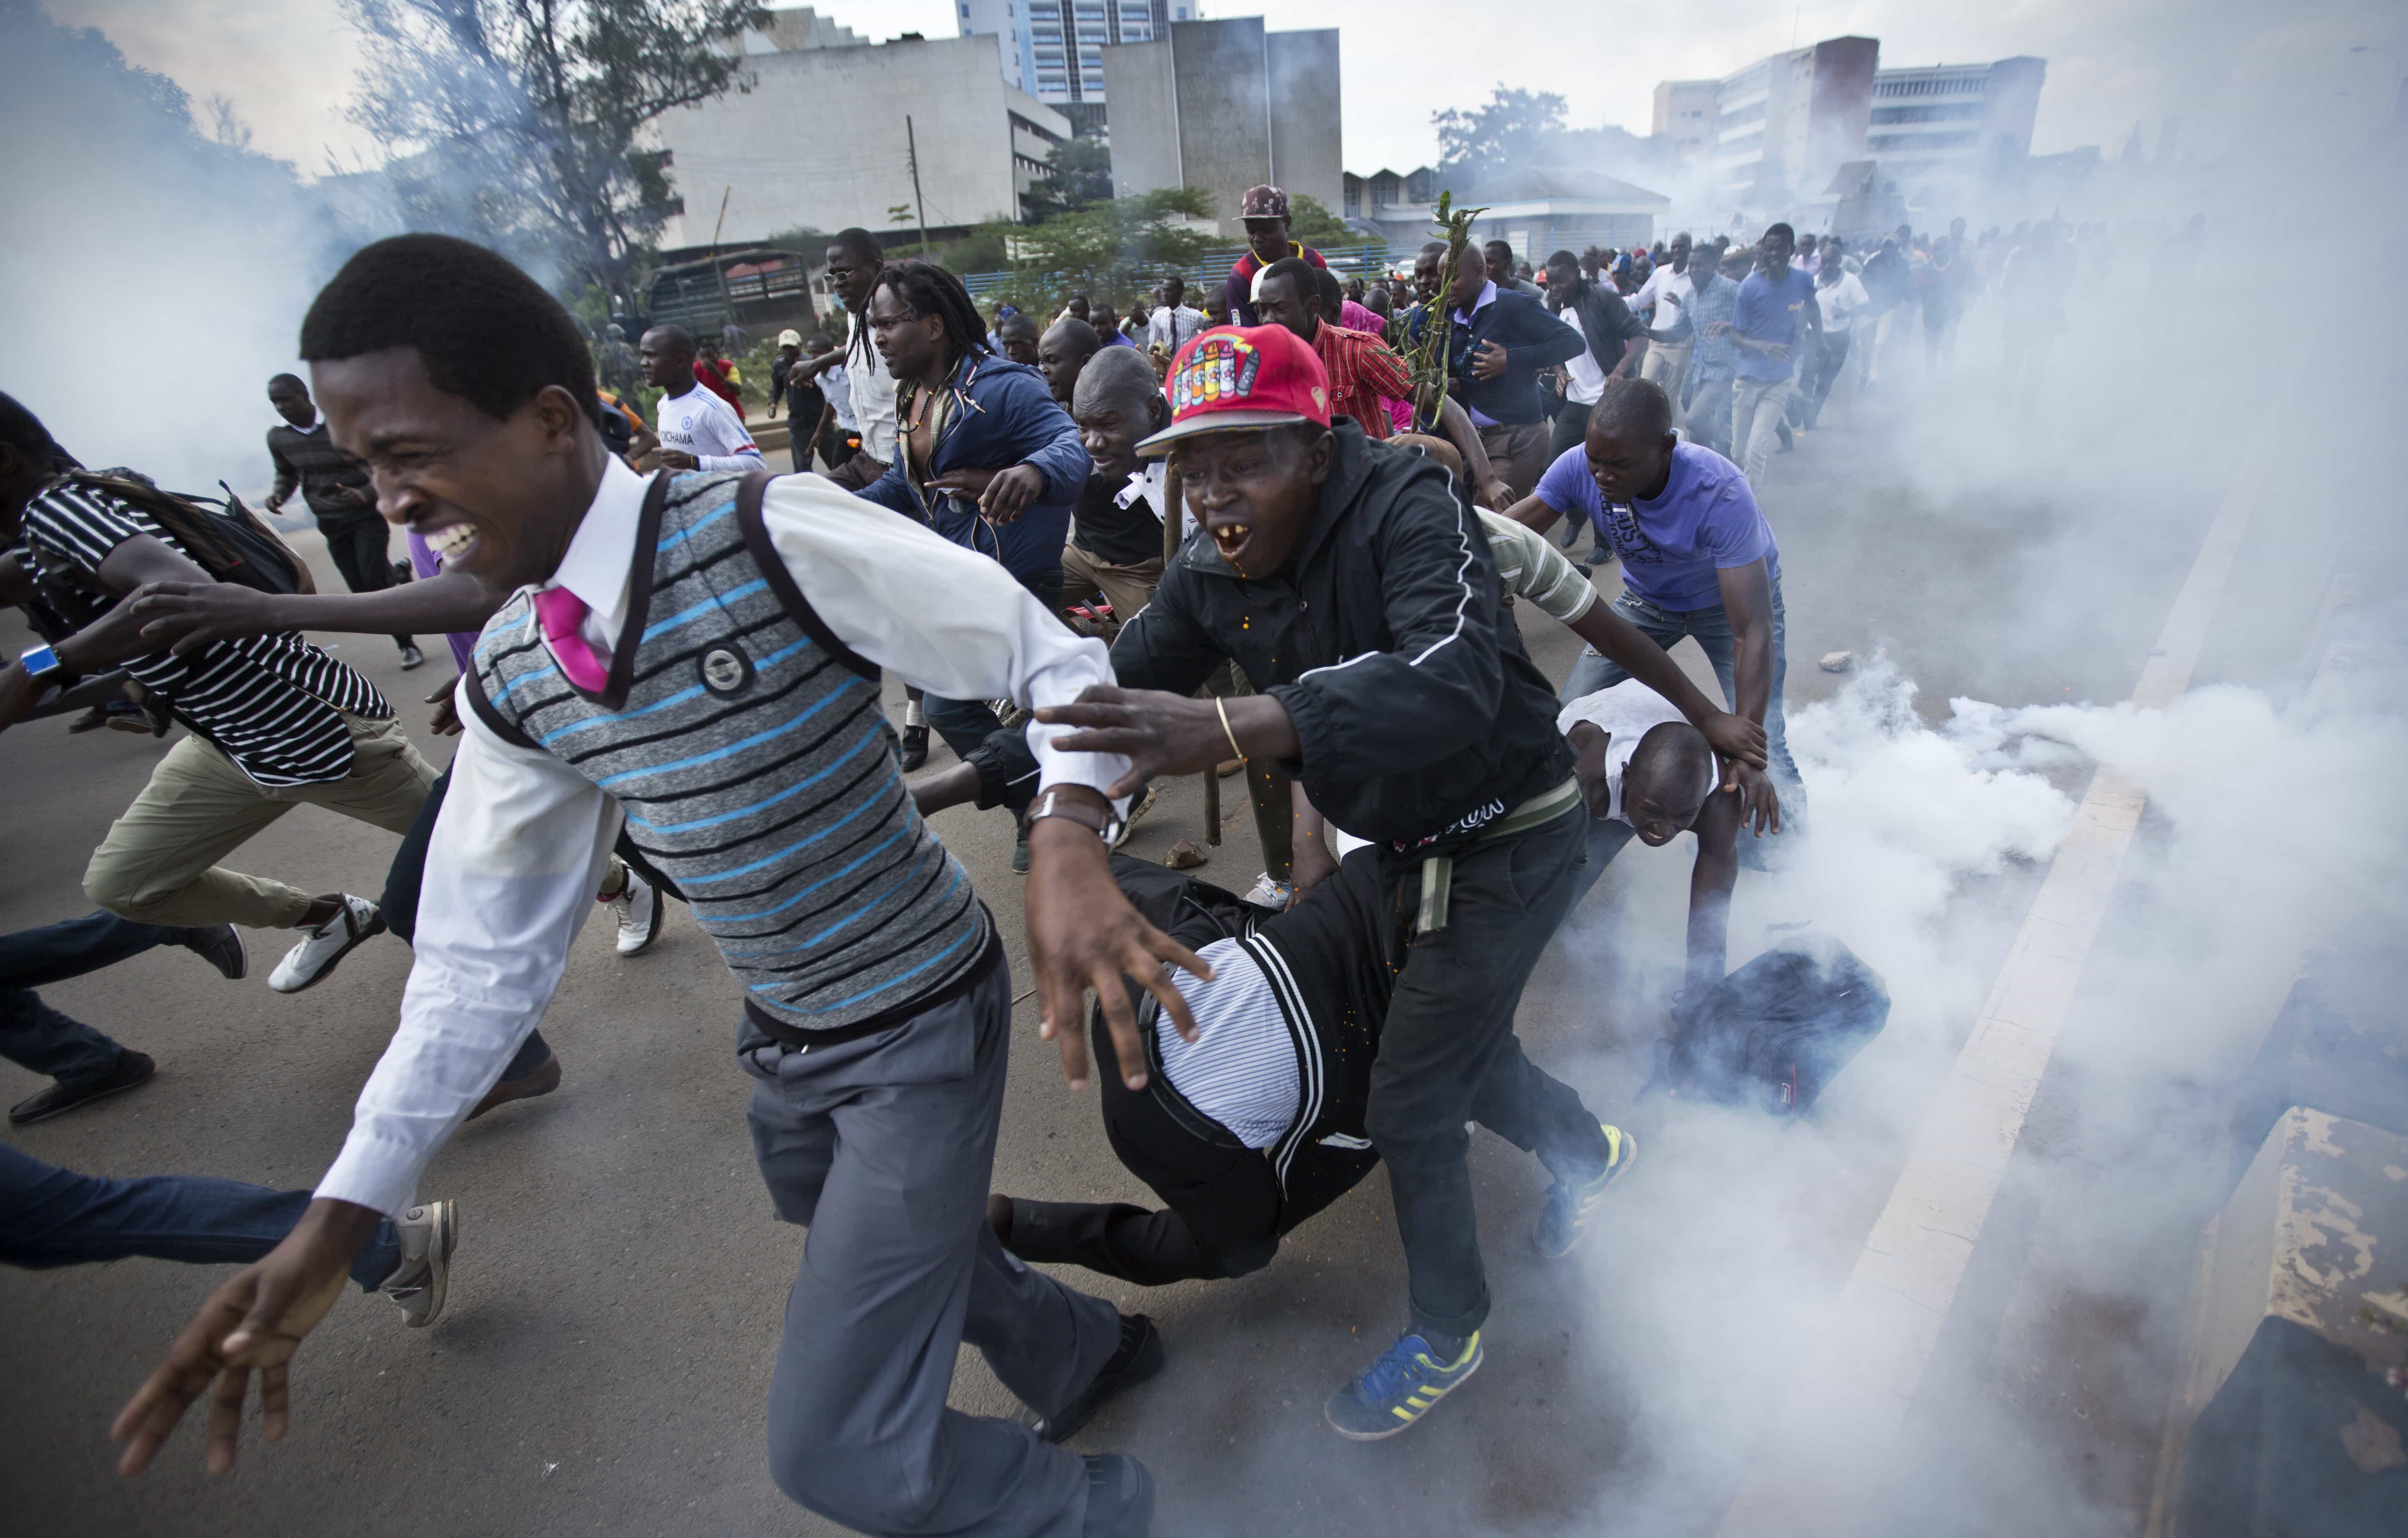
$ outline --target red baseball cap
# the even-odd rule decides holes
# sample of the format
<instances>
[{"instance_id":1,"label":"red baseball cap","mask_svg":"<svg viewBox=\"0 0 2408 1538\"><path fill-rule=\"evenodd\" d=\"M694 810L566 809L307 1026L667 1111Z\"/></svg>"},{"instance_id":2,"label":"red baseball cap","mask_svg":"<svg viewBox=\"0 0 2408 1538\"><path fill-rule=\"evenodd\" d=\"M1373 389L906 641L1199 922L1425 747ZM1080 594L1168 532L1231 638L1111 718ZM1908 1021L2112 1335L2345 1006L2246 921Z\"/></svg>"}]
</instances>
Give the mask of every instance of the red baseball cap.
<instances>
[{"instance_id":1,"label":"red baseball cap","mask_svg":"<svg viewBox=\"0 0 2408 1538\"><path fill-rule=\"evenodd\" d=\"M1326 373L1314 349L1283 324L1250 327L1218 327L1199 334L1179 351L1167 379L1167 392L1173 412L1171 425L1137 444L1140 454L1159 458L1177 440L1205 433L1260 429L1307 421L1327 428L1331 418Z\"/></svg>"}]
</instances>

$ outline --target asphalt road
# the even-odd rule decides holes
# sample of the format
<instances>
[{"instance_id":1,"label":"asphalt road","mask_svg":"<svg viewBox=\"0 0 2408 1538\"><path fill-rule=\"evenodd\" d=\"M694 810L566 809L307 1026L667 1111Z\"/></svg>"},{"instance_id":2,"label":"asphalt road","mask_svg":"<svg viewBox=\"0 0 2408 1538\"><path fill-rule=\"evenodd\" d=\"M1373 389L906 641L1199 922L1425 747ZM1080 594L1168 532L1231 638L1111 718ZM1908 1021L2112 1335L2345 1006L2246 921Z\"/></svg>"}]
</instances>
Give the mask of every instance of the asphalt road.
<instances>
[{"instance_id":1,"label":"asphalt road","mask_svg":"<svg viewBox=\"0 0 2408 1538\"><path fill-rule=\"evenodd\" d=\"M384 1300L348 1298L298 1359L289 1439L249 1447L235 1477L207 1481L191 1426L141 1480L116 1479L107 1423L222 1272L148 1260L43 1273L0 1271L0 1314L13 1383L0 1408L0 1502L13 1530L53 1534L813 1534L836 1531L788 1505L765 1475L761 1410L801 1232L775 1222L749 1156L725 975L688 916L677 911L651 954L620 961L604 923L588 926L545 1026L566 1069L559 1093L480 1119L437 1157L422 1191L460 1201L466 1227L442 1321L411 1332ZM1838 1283L1887 1187L1914 1089L1943 1068L1962 1019L1893 1030L1859 1075L1889 1099L1835 1093L1823 1123L1779 1141L1732 1117L1630 1108L1651 1061L1655 1001L1676 961L1684 850L1629 850L1539 969L1519 1017L1532 1054L1642 1136L1644 1160L1590 1253L1550 1266L1528 1248L1545 1177L1512 1147L1477 1136L1472 1161L1496 1306L1483 1376L1407 1437L1365 1447L1324 1429L1320 1402L1403 1321L1403 1277L1384 1181L1373 1178L1297 1235L1271 1268L1237 1282L1153 1289L1085 1283L1161 1320L1172 1355L1166 1375L1097 1417L1075 1445L1140 1453L1161 1477L1163 1534L1531 1531L1694 1531L1735 1474L1753 1385L1784 1353L1784 1307L1754 1284L1770 1273L1794 1303ZM2222 458L2173 401L2126 403L2074 366L2037 423L2003 416L1971 322L1963 359L1936 392L1901 358L1870 398L1846 393L1762 491L1784 551L1792 713L1842 686L1813 662L1828 650L1887 655L1936 722L1956 694L2009 705L2124 696L2212 511ZM10 1136L44 1160L108 1174L190 1172L306 1188L340 1144L353 1095L388 1037L409 956L390 940L364 948L318 990L287 999L264 985L280 937L253 933L253 976L228 985L185 952L155 952L45 996L159 1059L158 1079L138 1092ZM0 924L15 930L82 913L81 865L160 753L150 739L43 723L0 735L9 855ZM1054 1198L1147 1200L1105 1146L1093 1096L1068 1093L1024 1004L995 1179L996 1189ZM305 808L244 847L234 863L315 890L379 890L393 837ZM960 808L936 819L1000 919L1021 988L1027 975L1007 820ZM2013 863L1948 900L1966 975L1985 979L2036 875ZM440 658L404 676L386 640L356 635L338 645L399 703L443 681ZM1178 785L1130 847L1148 858L1204 831L1198 780ZM1236 780L1207 875L1242 890L1260 863ZM1523 631L1541 668L1560 679L1577 643L1525 606ZM975 1355L964 1355L954 1403L988 1414L1011 1407ZM1743 914L1787 918L1779 892L1748 875ZM0 1064L0 1099L32 1092L34 1077ZM1742 921L1734 961L1765 939Z\"/></svg>"}]
</instances>

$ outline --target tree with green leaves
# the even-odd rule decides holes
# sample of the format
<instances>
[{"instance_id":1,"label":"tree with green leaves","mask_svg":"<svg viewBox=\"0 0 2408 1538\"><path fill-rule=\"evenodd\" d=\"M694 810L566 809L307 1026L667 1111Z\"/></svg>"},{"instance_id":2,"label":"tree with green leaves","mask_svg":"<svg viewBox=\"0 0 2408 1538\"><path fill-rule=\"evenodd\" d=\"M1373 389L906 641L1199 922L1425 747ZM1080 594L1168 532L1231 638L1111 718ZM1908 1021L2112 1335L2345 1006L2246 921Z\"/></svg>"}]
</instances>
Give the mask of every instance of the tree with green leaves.
<instances>
[{"instance_id":1,"label":"tree with green leaves","mask_svg":"<svg viewBox=\"0 0 2408 1538\"><path fill-rule=\"evenodd\" d=\"M1054 143L1049 155L1047 175L1033 180L1022 199L1023 221L1032 225L1095 203L1111 200L1114 193L1109 148L1097 138L1074 138Z\"/></svg>"},{"instance_id":2,"label":"tree with green leaves","mask_svg":"<svg viewBox=\"0 0 2408 1538\"><path fill-rule=\"evenodd\" d=\"M1051 218L1022 233L1015 243L1021 268L1059 277L1068 291L1114 294L1129 287L1126 273L1138 263L1190 265L1220 242L1213 225L1179 223L1180 216L1208 221L1211 212L1211 196L1198 188L1159 190L1130 197L1096 202Z\"/></svg>"},{"instance_id":3,"label":"tree with green leaves","mask_svg":"<svg viewBox=\"0 0 2408 1538\"><path fill-rule=\"evenodd\" d=\"M1450 186L1475 186L1484 176L1516 164L1545 164L1556 159L1554 142L1565 133L1566 100L1559 94L1507 88L1498 84L1486 104L1475 109L1450 108L1431 115L1440 142L1440 175Z\"/></svg>"},{"instance_id":4,"label":"tree with green leaves","mask_svg":"<svg viewBox=\"0 0 2408 1538\"><path fill-rule=\"evenodd\" d=\"M395 151L387 172L408 221L480 239L552 276L554 287L571 292L589 285L612 299L632 303L635 259L679 208L663 155L644 149L644 130L664 113L750 87L739 50L728 47L745 29L767 26L769 13L754 0L343 0L365 41L367 58L350 116Z\"/></svg>"},{"instance_id":5,"label":"tree with green leaves","mask_svg":"<svg viewBox=\"0 0 2408 1538\"><path fill-rule=\"evenodd\" d=\"M1311 195L1292 192L1290 196L1290 238L1313 249L1361 244L1365 237L1347 227L1334 212Z\"/></svg>"}]
</instances>

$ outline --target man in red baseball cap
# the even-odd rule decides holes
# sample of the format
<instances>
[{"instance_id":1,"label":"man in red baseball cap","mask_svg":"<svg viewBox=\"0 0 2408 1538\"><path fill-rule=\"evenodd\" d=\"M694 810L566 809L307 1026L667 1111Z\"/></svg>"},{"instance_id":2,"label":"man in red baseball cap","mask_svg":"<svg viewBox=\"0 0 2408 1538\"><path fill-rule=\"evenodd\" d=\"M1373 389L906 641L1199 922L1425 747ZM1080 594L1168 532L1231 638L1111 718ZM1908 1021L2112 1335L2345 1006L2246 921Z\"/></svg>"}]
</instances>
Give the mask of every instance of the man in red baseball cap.
<instances>
[{"instance_id":1,"label":"man in red baseball cap","mask_svg":"<svg viewBox=\"0 0 2408 1538\"><path fill-rule=\"evenodd\" d=\"M1530 970L1576 893L1585 824L1572 758L1555 724L1555 699L1500 605L1498 570L1482 530L1436 463L1369 438L1350 418L1332 420L1327 378L1312 348L1283 325L1203 332L1179 352L1167 383L1173 420L1139 450L1170 456L1200 529L1168 565L1151 604L1124 625L1111 652L1117 685L1089 687L1075 704L1039 710L1039 719L1085 729L1056 740L1062 750L1125 753L1132 763L1115 796L1154 776L1209 771L1226 757L1267 758L1299 786L1294 872L1299 897L1333 871L1321 817L1376 846L1383 911L1413 914L1389 961L1400 967L1368 1087L1366 1129L1388 1169L1409 1269L1411 1321L1393 1347L1329 1398L1326 1417L1341 1435L1367 1441L1400 1432L1479 1367L1488 1303L1469 1184L1467 1120L1477 1119L1539 1158L1554 1177L1537 1235L1542 1252L1562 1256L1579 1241L1606 1186L1629 1166L1631 1140L1599 1124L1571 1089L1531 1066L1514 1043L1513 1016ZM1192 696L1225 659L1238 662L1259 693L1214 700Z\"/></svg>"},{"instance_id":2,"label":"man in red baseball cap","mask_svg":"<svg viewBox=\"0 0 2408 1538\"><path fill-rule=\"evenodd\" d=\"M1254 287L1262 270L1282 258L1295 256L1321 268L1327 265L1320 252L1290 239L1290 199L1283 189L1267 183L1249 188L1241 199L1240 216L1247 234L1248 250L1234 263L1224 289L1230 315L1241 325L1251 327L1261 323L1254 304Z\"/></svg>"}]
</instances>

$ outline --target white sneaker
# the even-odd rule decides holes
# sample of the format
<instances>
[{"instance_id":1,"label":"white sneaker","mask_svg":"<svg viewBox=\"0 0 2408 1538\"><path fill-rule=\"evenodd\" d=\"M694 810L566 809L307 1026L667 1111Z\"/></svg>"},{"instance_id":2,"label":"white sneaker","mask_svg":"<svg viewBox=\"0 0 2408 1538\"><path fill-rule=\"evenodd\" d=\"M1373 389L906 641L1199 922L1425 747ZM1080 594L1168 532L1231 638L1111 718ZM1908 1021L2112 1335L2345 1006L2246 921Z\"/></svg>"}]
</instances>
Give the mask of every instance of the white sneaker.
<instances>
[{"instance_id":1,"label":"white sneaker","mask_svg":"<svg viewBox=\"0 0 2408 1538\"><path fill-rule=\"evenodd\" d=\"M459 1238L459 1221L454 1202L446 1200L410 1207L394 1224L402 1256L395 1269L380 1289L402 1308L405 1325L412 1329L430 1325L443 1309L448 1290L448 1265Z\"/></svg>"},{"instance_id":2,"label":"white sneaker","mask_svg":"<svg viewBox=\"0 0 2408 1538\"><path fill-rule=\"evenodd\" d=\"M664 918L662 902L657 890L629 868L625 872L625 888L620 894L606 900L618 913L617 952L622 956L633 955L646 948L657 938Z\"/></svg>"},{"instance_id":3,"label":"white sneaker","mask_svg":"<svg viewBox=\"0 0 2408 1538\"><path fill-rule=\"evenodd\" d=\"M340 960L362 943L384 932L386 924L377 904L346 893L337 913L319 927L303 932L305 937L278 963L269 979L271 989L281 993L295 993L308 989L333 972Z\"/></svg>"},{"instance_id":4,"label":"white sneaker","mask_svg":"<svg viewBox=\"0 0 2408 1538\"><path fill-rule=\"evenodd\" d=\"M1260 874L1254 886L1242 899L1247 904L1274 912L1283 912L1293 899L1294 890L1292 883L1278 881L1266 872Z\"/></svg>"}]
</instances>

